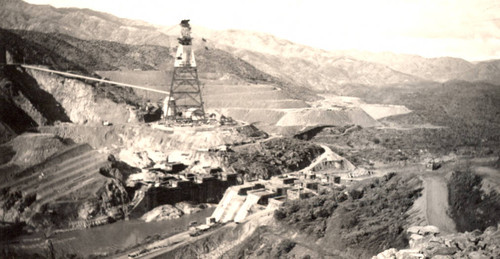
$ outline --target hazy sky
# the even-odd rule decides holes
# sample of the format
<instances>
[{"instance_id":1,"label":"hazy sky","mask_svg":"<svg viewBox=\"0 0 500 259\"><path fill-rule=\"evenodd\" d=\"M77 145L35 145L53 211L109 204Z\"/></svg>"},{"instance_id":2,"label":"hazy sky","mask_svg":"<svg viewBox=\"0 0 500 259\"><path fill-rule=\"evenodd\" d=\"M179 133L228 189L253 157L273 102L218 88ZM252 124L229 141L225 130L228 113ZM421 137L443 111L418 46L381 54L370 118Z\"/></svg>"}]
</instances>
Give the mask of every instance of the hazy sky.
<instances>
[{"instance_id":1,"label":"hazy sky","mask_svg":"<svg viewBox=\"0 0 500 259\"><path fill-rule=\"evenodd\" d=\"M27 0L27 2L37 4L48 4L58 7L71 7L88 8L113 14L120 17L143 20L154 24L167 25L177 24L181 19L190 18L192 24L212 29L242 29L269 33L295 42L329 50L342 49L358 49L378 52L387 51L402 53L418 54L426 57L451 56L461 57L469 60L500 59L500 0L326 0L322 1L306 0L253 0L249 1L227 0L174 1L164 0Z\"/></svg>"}]
</instances>

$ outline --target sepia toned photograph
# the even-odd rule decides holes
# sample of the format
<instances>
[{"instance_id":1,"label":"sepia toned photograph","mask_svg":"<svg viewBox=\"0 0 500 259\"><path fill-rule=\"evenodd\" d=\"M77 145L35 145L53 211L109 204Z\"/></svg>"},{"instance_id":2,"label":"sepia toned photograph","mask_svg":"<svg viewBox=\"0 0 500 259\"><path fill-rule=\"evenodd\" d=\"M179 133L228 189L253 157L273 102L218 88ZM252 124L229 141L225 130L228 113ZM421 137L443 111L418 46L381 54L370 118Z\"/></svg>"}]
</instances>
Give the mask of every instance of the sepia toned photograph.
<instances>
[{"instance_id":1,"label":"sepia toned photograph","mask_svg":"<svg viewBox=\"0 0 500 259\"><path fill-rule=\"evenodd\" d=\"M213 259L314 259L319 258L367 259L491 259L500 258L500 2L496 0L329 0L211 0L0 0L0 259L99 259L194 258Z\"/></svg>"}]
</instances>

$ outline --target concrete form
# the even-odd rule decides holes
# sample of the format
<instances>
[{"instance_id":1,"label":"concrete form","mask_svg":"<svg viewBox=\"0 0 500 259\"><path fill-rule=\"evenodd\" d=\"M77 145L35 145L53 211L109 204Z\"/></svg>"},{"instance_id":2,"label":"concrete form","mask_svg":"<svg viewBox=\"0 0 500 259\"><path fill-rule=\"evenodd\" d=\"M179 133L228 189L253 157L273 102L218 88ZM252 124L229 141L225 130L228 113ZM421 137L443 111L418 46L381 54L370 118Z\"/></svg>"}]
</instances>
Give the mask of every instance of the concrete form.
<instances>
[{"instance_id":1,"label":"concrete form","mask_svg":"<svg viewBox=\"0 0 500 259\"><path fill-rule=\"evenodd\" d=\"M302 199L308 198L314 195L317 195L319 191L326 188L330 189L334 187L333 181L328 183L323 183L321 178L315 176L318 174L312 173L310 174L301 174L304 176L298 179L297 174L282 175L274 177L267 181L262 180L241 185L233 186L228 188L213 214L210 218L214 218L218 222L226 222L230 221L241 222L256 209L260 208L264 210L264 206L271 209L275 209L282 203L287 200ZM331 177L331 179L341 179L337 176Z\"/></svg>"}]
</instances>

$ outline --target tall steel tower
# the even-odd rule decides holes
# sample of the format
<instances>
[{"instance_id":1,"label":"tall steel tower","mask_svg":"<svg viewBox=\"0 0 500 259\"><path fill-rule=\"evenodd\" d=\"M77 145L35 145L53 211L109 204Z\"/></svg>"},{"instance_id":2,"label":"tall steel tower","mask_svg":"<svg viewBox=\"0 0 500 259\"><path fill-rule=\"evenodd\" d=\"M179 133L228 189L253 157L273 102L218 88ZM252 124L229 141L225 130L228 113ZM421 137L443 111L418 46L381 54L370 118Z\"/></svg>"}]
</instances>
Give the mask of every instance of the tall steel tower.
<instances>
[{"instance_id":1,"label":"tall steel tower","mask_svg":"<svg viewBox=\"0 0 500 259\"><path fill-rule=\"evenodd\" d=\"M191 28L189 24L189 20L182 20L180 24L181 28L181 37L178 38L179 44L175 58L174 67L170 90L170 94L168 100L167 119L175 119L186 118L186 113L190 113L197 112L198 116L205 118L205 113L197 70L194 54L192 46Z\"/></svg>"}]
</instances>

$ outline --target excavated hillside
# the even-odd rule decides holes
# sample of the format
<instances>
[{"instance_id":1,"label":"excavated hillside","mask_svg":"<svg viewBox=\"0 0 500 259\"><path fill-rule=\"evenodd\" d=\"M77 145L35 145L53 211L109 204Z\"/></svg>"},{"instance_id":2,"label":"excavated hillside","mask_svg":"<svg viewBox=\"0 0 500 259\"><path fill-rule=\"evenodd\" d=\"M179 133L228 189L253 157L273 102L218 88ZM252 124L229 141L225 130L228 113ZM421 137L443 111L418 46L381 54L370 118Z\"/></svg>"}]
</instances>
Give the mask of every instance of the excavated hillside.
<instances>
[{"instance_id":1,"label":"excavated hillside","mask_svg":"<svg viewBox=\"0 0 500 259\"><path fill-rule=\"evenodd\" d=\"M118 125L112 125L107 127L97 126L83 126L71 124L62 124L57 126L49 126L39 127L39 131L43 133L51 133L64 138L69 138L81 143L88 143L95 148L102 149L106 149L111 152L116 153L123 149L127 149L135 151L159 152L169 153L173 151L193 152L199 149L206 149L216 147L222 145L229 145L254 142L257 139L266 136L266 134L256 129L251 129L246 133L239 133L240 129L247 129L252 126L227 127L198 129L194 128L178 128L171 131L165 131L140 124Z\"/></svg>"},{"instance_id":2,"label":"excavated hillside","mask_svg":"<svg viewBox=\"0 0 500 259\"><path fill-rule=\"evenodd\" d=\"M0 174L3 181L0 187L2 216L6 222L20 222L35 230L83 228L107 223L127 216L130 202L136 189L126 189L124 182L130 174L141 170L126 165L107 155L113 154L133 164L135 158L127 155L139 152L151 157L160 154L169 154L173 152L193 152L193 159L208 161L213 158L200 155L196 150L205 150L223 145L236 145L253 142L268 135L251 125L218 127L211 125L193 128L186 127L158 128L137 121L136 106L130 104L136 97L133 92L117 88L110 88L106 85L92 85L82 81L15 65L6 65L1 70L1 88L2 113L0 118L5 134L0 150L1 157ZM215 166L221 166L222 161L214 158ZM105 121L112 125L103 126Z\"/></svg>"},{"instance_id":3,"label":"excavated hillside","mask_svg":"<svg viewBox=\"0 0 500 259\"><path fill-rule=\"evenodd\" d=\"M141 100L132 90L103 84L93 83L28 68L18 65L7 65L0 68L0 87L2 144L0 151L2 155L0 171L3 182L1 186L2 203L1 207L4 220L11 222L22 222L37 230L54 228L59 229L88 227L119 219L127 215L129 202L135 196L135 189L125 189L125 182L130 174L139 171L107 155L112 154L135 166L143 167L136 163L137 154L145 154L146 158L178 152L191 152L194 159L213 162L220 166L222 159L204 156L195 150L205 150L223 145L241 145L268 136L251 125L219 127L209 126L197 128L156 128L138 122L141 118L137 113ZM14 62L42 65L46 68L92 76L95 69L116 70L121 68L130 69L157 69L173 61L169 48L149 46L135 46L103 41L84 41L64 35L24 31L10 31L1 29L2 46L13 54ZM212 80L229 77L239 82L252 83L258 82L281 84L272 77L223 51L212 49L199 49L197 53L199 65Z\"/></svg>"},{"instance_id":4,"label":"excavated hillside","mask_svg":"<svg viewBox=\"0 0 500 259\"><path fill-rule=\"evenodd\" d=\"M129 206L135 194L135 189L126 189L125 182L130 174L140 171L108 155L113 154L134 166L135 154L139 152L151 157L169 154L174 151L194 153L192 158L206 161L213 159L214 167L221 166L221 159L204 156L195 152L223 145L250 143L268 135L250 125L218 127L209 125L197 128L183 127L159 129L137 121L135 107L100 96L99 86L91 85L81 81L24 68L19 66L8 65L2 69L2 111L0 120L10 135L0 146L0 176L2 180L0 187L0 212L5 222L19 222L11 226L1 226L0 230L13 234L21 234L25 231L45 231L91 227L122 219L129 214ZM28 225L21 231L11 230L24 224ZM112 125L106 126L101 124L106 120Z\"/></svg>"},{"instance_id":5,"label":"excavated hillside","mask_svg":"<svg viewBox=\"0 0 500 259\"><path fill-rule=\"evenodd\" d=\"M77 80L23 68L19 66L10 65L0 68L0 122L7 134L2 134L0 174L2 181L0 188L2 217L5 222L23 223L36 230L43 230L87 227L106 223L124 217L126 213L126 205L130 199L118 177L102 174L114 166L107 153L101 153L84 143L77 143L73 140L46 133L36 133L38 127L45 126L52 127L61 123L69 123L73 125L99 125L106 120L115 123L127 122L134 112L130 106L101 97L96 86ZM12 234L21 234L23 231L16 231Z\"/></svg>"},{"instance_id":6,"label":"excavated hillside","mask_svg":"<svg viewBox=\"0 0 500 259\"><path fill-rule=\"evenodd\" d=\"M4 144L0 145L0 151L2 158L0 165L0 175L2 182L0 186L0 209L3 221L19 224L26 224L32 229L40 231L49 231L53 229L79 228L102 224L125 217L126 205L129 199L127 193L119 180L100 172L113 166L113 162L108 160L108 155L95 150L87 144L76 144L71 140L63 139L51 134L25 133ZM11 238L10 234L19 235L24 231L15 231L2 238Z\"/></svg>"},{"instance_id":7,"label":"excavated hillside","mask_svg":"<svg viewBox=\"0 0 500 259\"><path fill-rule=\"evenodd\" d=\"M226 47L214 48L218 44L202 43L195 51L200 75L206 84L202 86L207 111L226 115L253 125L191 127L138 123L141 118L136 111L145 99L130 89L96 84L11 65L0 68L0 208L4 221L22 223L13 225L26 231L43 230L49 237L52 229L62 230L94 226L125 218L134 210L139 214L159 205L180 201L184 196L172 197L170 185L155 186L145 179L152 174L147 168L165 165L166 156L171 154L187 161L188 172L204 172L204 166L230 168L248 181L302 169L327 149L301 140L277 138L263 141L268 135L254 127L275 130L279 128L295 132L307 128L297 138L330 144L335 151L358 165L375 166L382 160L389 163L398 162L399 170L411 170L407 163L419 162L424 155L445 153L498 155L498 98L496 85L455 81L442 84L423 84L421 78L444 80L451 75L447 68L423 77L436 66L458 67L467 78L486 78L494 81L497 62L480 63L476 67L460 60L437 60L407 75L388 65L306 49L297 56L282 57L286 49L278 56ZM239 257L284 257L325 256L368 257L390 247L405 248L408 240L404 233L410 223L409 212L421 191L420 177L402 173L359 183L308 199L287 202L277 210L274 220L264 217L271 225L269 229L233 224L237 232L216 232L215 240L208 238L177 251L179 256L192 255ZM76 35L88 39L82 40L58 33L58 28L49 33L0 29L0 44L13 54L15 62L42 65L49 68L97 77L95 73L113 79L160 89L168 88L174 47L131 45L106 41L110 39L128 43L145 42L172 38L158 33L155 28L140 23L117 31L107 22L116 18L99 13L44 8L62 20L69 19ZM451 213L459 229L484 228L495 224L498 207L498 193L483 192L492 184L455 173L448 185ZM413 113L389 117L388 112L373 106L314 105L315 96L307 89L336 90L339 95L352 94L374 103L409 105ZM216 202L226 185L210 186L209 193L197 184L194 193L200 193L205 202ZM24 25L31 22L18 13L8 12L5 21L17 16ZM100 24L97 40L85 30ZM37 28L56 24L45 17L41 17ZM144 176L143 180L129 184L133 174ZM212 151L221 147L231 146L235 152ZM417 128L428 121L441 127ZM95 24L84 22L88 16L99 18ZM488 168L475 168L486 174L497 174ZM13 233L9 227L1 225L0 233ZM394 122L409 124L416 127L407 130ZM404 114L410 111L401 106L401 110L391 114ZM219 240L223 236L230 245L224 247ZM318 60L301 58L306 52ZM43 9L21 4L35 12ZM459 152L465 146L469 152ZM124 20L113 20L119 25ZM16 1L0 0L10 4Z\"/></svg>"},{"instance_id":8,"label":"excavated hillside","mask_svg":"<svg viewBox=\"0 0 500 259\"><path fill-rule=\"evenodd\" d=\"M107 98L99 97L106 91L101 91L94 86L77 80L23 68L19 66L5 66L0 71L0 97L2 113L0 115L0 121L7 135L13 136L38 126L51 125L63 122L72 122L78 124L99 124L106 120L115 123L120 123L137 121L132 107L122 103L117 103ZM120 89L118 95L128 91ZM127 96L135 96L130 91ZM4 137L3 141L10 140ZM110 110L115 111L110 114Z\"/></svg>"}]
</instances>

